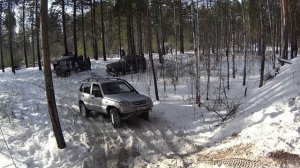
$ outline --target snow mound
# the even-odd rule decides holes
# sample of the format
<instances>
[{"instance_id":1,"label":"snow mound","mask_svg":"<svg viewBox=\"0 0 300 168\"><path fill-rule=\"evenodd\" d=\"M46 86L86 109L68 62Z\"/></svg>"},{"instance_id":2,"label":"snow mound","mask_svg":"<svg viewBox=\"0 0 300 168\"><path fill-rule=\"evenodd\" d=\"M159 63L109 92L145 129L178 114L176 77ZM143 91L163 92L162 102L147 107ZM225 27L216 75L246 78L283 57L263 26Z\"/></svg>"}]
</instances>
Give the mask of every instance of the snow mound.
<instances>
[{"instance_id":1,"label":"snow mound","mask_svg":"<svg viewBox=\"0 0 300 168\"><path fill-rule=\"evenodd\" d=\"M215 142L222 141L218 144L206 149L204 153L215 157L224 158L236 157L249 158L250 156L257 159L266 158L271 158L274 153L284 152L290 155L298 155L298 159L295 159L294 164L290 165L292 167L296 167L300 165L300 99L300 71L298 70L300 65L300 58L295 58L292 65L286 65L282 67L279 73L273 80L269 81L261 88L255 89L251 93L243 102L241 112L231 121L222 125L221 128L217 129L214 136L209 140ZM240 146L248 146L239 152ZM222 156L220 153L224 152L227 151L226 156ZM280 162L288 158L284 158L281 160L277 160ZM267 164L268 168L273 166ZM225 139L224 137L229 137Z\"/></svg>"}]
</instances>

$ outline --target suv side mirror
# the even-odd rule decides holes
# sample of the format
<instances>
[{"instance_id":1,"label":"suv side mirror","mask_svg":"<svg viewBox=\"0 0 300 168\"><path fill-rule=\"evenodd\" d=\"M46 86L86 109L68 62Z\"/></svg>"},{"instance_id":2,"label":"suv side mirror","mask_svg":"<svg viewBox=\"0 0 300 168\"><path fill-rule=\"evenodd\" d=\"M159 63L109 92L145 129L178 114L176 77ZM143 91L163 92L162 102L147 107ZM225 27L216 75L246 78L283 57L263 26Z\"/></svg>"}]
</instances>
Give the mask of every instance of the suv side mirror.
<instances>
[{"instance_id":1,"label":"suv side mirror","mask_svg":"<svg viewBox=\"0 0 300 168\"><path fill-rule=\"evenodd\" d=\"M102 98L103 97L101 91L102 90L93 90L92 96L93 95L96 97L101 97Z\"/></svg>"}]
</instances>

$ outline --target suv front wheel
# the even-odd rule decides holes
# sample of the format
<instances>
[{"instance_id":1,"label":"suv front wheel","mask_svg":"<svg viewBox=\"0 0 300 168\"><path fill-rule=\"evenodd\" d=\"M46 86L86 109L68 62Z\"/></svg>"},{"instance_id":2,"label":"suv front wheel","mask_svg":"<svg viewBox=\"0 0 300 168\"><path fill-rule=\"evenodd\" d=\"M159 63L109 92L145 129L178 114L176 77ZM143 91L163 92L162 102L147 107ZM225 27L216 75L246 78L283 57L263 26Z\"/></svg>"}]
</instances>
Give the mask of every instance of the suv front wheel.
<instances>
[{"instance_id":1,"label":"suv front wheel","mask_svg":"<svg viewBox=\"0 0 300 168\"><path fill-rule=\"evenodd\" d=\"M119 109L114 108L113 107L110 111L111 122L112 124L115 128L120 127L121 123L121 119L120 114L118 110Z\"/></svg>"},{"instance_id":2,"label":"suv front wheel","mask_svg":"<svg viewBox=\"0 0 300 168\"><path fill-rule=\"evenodd\" d=\"M86 118L88 118L89 114L89 110L85 107L84 103L80 103L79 107L80 109L80 113Z\"/></svg>"},{"instance_id":3,"label":"suv front wheel","mask_svg":"<svg viewBox=\"0 0 300 168\"><path fill-rule=\"evenodd\" d=\"M149 111L145 112L141 114L141 118L142 118L147 121L149 121Z\"/></svg>"}]
</instances>

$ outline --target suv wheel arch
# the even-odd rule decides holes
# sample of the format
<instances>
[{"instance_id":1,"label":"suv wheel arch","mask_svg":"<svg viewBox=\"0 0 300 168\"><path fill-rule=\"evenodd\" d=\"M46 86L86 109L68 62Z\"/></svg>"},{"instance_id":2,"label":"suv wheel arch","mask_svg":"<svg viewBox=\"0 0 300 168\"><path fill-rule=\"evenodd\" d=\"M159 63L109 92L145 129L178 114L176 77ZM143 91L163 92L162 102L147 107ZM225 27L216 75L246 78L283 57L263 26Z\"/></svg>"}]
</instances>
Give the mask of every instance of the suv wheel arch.
<instances>
[{"instance_id":1,"label":"suv wheel arch","mask_svg":"<svg viewBox=\"0 0 300 168\"><path fill-rule=\"evenodd\" d=\"M113 106L107 106L106 111L106 113L109 117L110 115L110 110L113 108L117 108Z\"/></svg>"},{"instance_id":2,"label":"suv wheel arch","mask_svg":"<svg viewBox=\"0 0 300 168\"><path fill-rule=\"evenodd\" d=\"M81 115L82 115L86 118L88 118L90 113L90 110L87 109L83 101L80 101L79 104L79 108Z\"/></svg>"},{"instance_id":3,"label":"suv wheel arch","mask_svg":"<svg viewBox=\"0 0 300 168\"><path fill-rule=\"evenodd\" d=\"M116 108L111 108L110 111L111 122L114 128L116 128L120 127L121 123L121 119L119 110Z\"/></svg>"}]
</instances>

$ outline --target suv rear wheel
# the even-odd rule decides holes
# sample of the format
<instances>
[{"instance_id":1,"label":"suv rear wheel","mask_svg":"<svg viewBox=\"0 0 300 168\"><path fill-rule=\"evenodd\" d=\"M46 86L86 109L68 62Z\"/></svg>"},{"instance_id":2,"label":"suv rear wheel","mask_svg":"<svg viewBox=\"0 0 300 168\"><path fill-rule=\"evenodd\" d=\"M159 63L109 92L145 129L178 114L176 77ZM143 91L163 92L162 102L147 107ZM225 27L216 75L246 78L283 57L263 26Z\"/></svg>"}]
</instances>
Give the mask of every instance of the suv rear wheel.
<instances>
[{"instance_id":1,"label":"suv rear wheel","mask_svg":"<svg viewBox=\"0 0 300 168\"><path fill-rule=\"evenodd\" d=\"M113 107L110 111L111 122L114 127L116 128L120 127L121 123L121 119L120 114L118 110L119 109L114 108Z\"/></svg>"},{"instance_id":2,"label":"suv rear wheel","mask_svg":"<svg viewBox=\"0 0 300 168\"><path fill-rule=\"evenodd\" d=\"M80 113L86 118L90 117L89 116L89 110L85 107L84 103L80 103L79 107L80 109Z\"/></svg>"}]
</instances>

